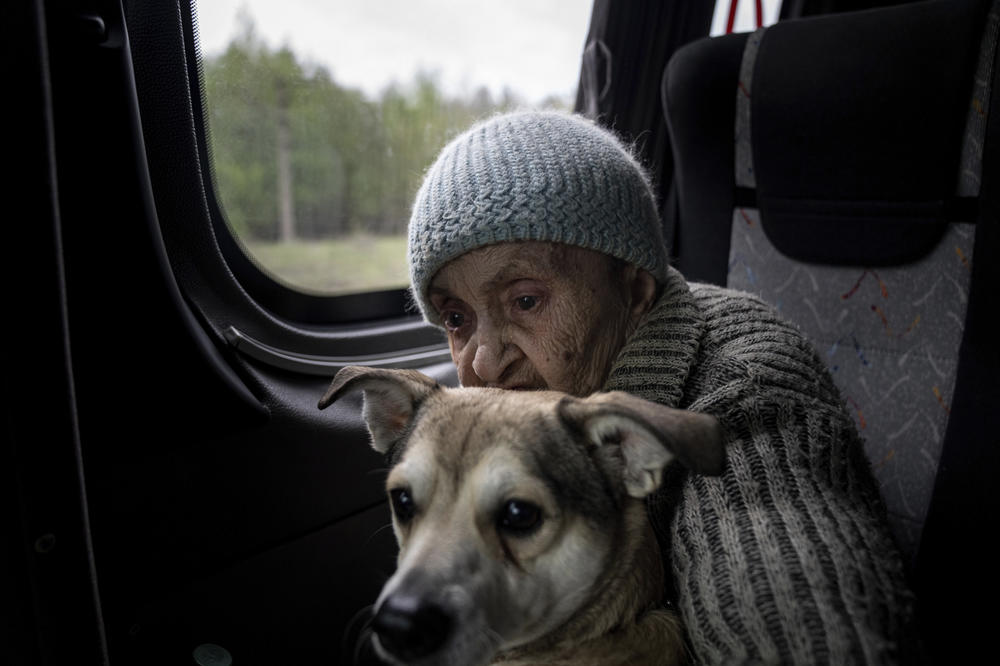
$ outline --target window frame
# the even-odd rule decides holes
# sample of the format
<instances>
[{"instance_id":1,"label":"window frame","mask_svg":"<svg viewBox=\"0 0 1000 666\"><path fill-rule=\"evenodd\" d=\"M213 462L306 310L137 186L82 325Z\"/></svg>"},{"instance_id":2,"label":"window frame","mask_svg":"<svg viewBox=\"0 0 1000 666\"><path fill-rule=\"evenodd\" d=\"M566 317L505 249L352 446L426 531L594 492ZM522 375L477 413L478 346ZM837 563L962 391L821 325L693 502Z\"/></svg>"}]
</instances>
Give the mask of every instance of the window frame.
<instances>
[{"instance_id":1,"label":"window frame","mask_svg":"<svg viewBox=\"0 0 1000 666\"><path fill-rule=\"evenodd\" d=\"M417 312L407 309L409 294L407 288L325 297L297 291L271 278L253 263L229 229L215 193L205 115L203 82L197 40L197 7L194 2L162 3L146 0L125 5L143 140L142 169L149 169L150 192L165 253L173 278L193 316L244 381L267 394L275 370L302 378L333 375L341 366L357 364L434 369L449 384L454 373L443 331L425 322Z\"/></svg>"}]
</instances>

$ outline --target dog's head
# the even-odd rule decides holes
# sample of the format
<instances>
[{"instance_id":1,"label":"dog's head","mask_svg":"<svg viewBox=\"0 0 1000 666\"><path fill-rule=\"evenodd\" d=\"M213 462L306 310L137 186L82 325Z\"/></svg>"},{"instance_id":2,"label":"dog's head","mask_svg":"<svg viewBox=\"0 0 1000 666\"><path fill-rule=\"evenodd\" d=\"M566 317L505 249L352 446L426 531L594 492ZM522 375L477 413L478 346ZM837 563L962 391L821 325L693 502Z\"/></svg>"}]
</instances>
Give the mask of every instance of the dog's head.
<instances>
[{"instance_id":1,"label":"dog's head","mask_svg":"<svg viewBox=\"0 0 1000 666\"><path fill-rule=\"evenodd\" d=\"M376 648L382 657L398 664L482 664L501 651L524 645L560 627L587 602L612 562L625 508L658 488L665 465L676 459L697 473L719 474L725 460L719 424L710 416L667 408L624 393L606 393L580 399L553 392L519 392L496 389L448 389L418 372L349 367L340 371L320 403L321 409L352 390L364 390L364 414L375 450L389 454L392 464L386 484L400 550L397 570L379 595L373 623Z\"/></svg>"}]
</instances>

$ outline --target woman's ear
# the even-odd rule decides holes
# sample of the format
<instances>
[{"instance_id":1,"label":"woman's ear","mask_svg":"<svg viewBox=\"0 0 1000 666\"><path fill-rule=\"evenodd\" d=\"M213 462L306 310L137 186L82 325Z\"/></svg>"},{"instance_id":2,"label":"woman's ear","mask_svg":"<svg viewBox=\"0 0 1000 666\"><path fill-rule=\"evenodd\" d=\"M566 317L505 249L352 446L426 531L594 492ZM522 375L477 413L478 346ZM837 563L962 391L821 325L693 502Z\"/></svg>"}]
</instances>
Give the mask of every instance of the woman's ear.
<instances>
[{"instance_id":1,"label":"woman's ear","mask_svg":"<svg viewBox=\"0 0 1000 666\"><path fill-rule=\"evenodd\" d=\"M629 302L629 331L633 331L643 316L651 307L656 298L657 286L655 278L647 271L634 265L629 265L625 271L626 285L628 289Z\"/></svg>"}]
</instances>

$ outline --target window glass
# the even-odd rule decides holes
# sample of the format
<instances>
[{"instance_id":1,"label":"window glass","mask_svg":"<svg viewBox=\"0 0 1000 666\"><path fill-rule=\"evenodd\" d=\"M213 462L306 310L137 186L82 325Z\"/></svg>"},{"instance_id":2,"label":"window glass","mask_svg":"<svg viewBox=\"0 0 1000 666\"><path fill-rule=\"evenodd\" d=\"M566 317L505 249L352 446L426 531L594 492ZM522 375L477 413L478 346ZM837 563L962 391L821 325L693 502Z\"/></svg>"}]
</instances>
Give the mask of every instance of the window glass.
<instances>
[{"instance_id":1,"label":"window glass","mask_svg":"<svg viewBox=\"0 0 1000 666\"><path fill-rule=\"evenodd\" d=\"M445 142L477 119L501 110L522 107L571 109L593 0L484 0L359 0L355 2L316 0L205 0L196 6L216 194L231 230L252 259L278 281L305 292L334 295L406 286L405 233L411 204L423 174Z\"/></svg>"},{"instance_id":2,"label":"window glass","mask_svg":"<svg viewBox=\"0 0 1000 666\"><path fill-rule=\"evenodd\" d=\"M777 22L780 14L781 0L717 0L710 34L716 36L729 32L747 32L752 31L761 26L768 26ZM760 11L758 20L758 7Z\"/></svg>"}]
</instances>

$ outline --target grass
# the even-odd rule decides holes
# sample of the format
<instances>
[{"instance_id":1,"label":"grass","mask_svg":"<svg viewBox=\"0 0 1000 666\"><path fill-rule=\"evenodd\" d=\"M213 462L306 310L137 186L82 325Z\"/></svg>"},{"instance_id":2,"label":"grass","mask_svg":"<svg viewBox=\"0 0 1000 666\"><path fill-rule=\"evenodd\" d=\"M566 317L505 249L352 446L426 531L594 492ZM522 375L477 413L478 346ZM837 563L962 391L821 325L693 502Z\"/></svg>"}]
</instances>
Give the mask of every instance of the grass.
<instances>
[{"instance_id":1,"label":"grass","mask_svg":"<svg viewBox=\"0 0 1000 666\"><path fill-rule=\"evenodd\" d=\"M341 238L310 241L273 242L242 240L253 260L267 272L286 285L308 292L329 295L405 287L409 281L406 263L406 236L376 236L368 234L357 234Z\"/></svg>"}]
</instances>

